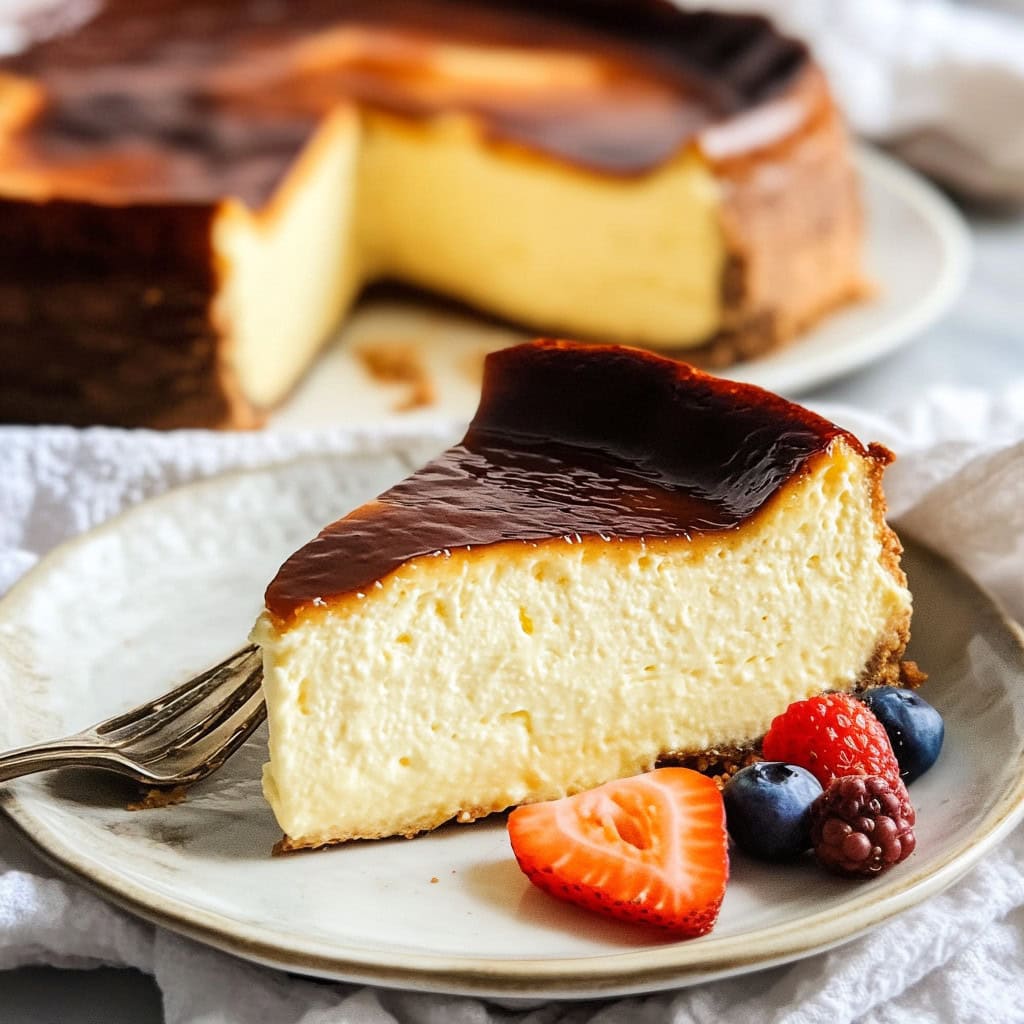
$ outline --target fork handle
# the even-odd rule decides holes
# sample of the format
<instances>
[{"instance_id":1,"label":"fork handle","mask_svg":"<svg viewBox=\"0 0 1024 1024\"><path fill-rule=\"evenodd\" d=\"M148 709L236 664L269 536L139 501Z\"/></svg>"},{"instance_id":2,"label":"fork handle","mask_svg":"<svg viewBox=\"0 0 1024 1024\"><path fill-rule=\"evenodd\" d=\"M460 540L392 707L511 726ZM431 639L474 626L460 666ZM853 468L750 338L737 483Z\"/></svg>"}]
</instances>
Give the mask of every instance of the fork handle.
<instances>
[{"instance_id":1,"label":"fork handle","mask_svg":"<svg viewBox=\"0 0 1024 1024\"><path fill-rule=\"evenodd\" d=\"M67 738L16 749L0 755L0 783L35 773L70 766L81 766L110 767L112 752L76 738Z\"/></svg>"}]
</instances>

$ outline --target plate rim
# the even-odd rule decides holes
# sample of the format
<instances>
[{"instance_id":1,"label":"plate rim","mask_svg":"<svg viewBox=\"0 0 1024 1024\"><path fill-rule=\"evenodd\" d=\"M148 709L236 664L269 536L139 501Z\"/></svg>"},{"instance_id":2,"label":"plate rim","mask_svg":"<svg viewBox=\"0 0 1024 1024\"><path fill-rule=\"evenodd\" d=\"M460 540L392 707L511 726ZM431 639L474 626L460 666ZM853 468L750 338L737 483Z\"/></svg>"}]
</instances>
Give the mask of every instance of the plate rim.
<instances>
[{"instance_id":1,"label":"plate rim","mask_svg":"<svg viewBox=\"0 0 1024 1024\"><path fill-rule=\"evenodd\" d=\"M366 951L340 946L341 953L327 953L322 941L302 948L259 939L233 917L173 902L80 853L33 816L30 807L19 803L17 785L0 787L0 813L45 861L94 893L141 918L212 947L270 967L328 979L470 996L578 999L638 993L699 983L802 959L850 941L948 887L971 868L1024 817L1024 747L1015 762L1014 784L1003 791L974 832L934 864L906 874L877 898L867 891L845 904L841 916L826 910L751 933L702 939L699 944L675 943L626 952L546 959L465 957L454 954ZM216 492L236 479L275 475L298 462L330 462L366 452L310 453L257 468L242 468L188 483L141 502L88 531L62 543L43 557L0 600L0 626L42 577L81 546L161 507L200 497L202 491ZM904 529L900 539L938 561L961 588L971 591L986 615L1024 663L1024 630L1008 615L997 598L946 557ZM376 439L375 452L398 451L412 439L392 436Z\"/></svg>"}]
</instances>

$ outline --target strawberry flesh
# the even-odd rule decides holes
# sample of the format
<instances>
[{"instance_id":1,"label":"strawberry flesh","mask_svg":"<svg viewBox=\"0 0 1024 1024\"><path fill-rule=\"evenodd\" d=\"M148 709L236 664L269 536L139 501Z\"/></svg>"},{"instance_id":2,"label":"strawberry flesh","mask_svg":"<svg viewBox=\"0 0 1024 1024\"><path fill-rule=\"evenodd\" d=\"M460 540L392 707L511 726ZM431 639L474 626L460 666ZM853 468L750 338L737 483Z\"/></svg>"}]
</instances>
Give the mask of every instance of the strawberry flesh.
<instances>
[{"instance_id":1,"label":"strawberry flesh","mask_svg":"<svg viewBox=\"0 0 1024 1024\"><path fill-rule=\"evenodd\" d=\"M533 883L552 896L606 916L654 927L678 937L693 937L708 933L716 922L729 874L723 799L713 781L687 768L664 768L646 774L612 782L571 797L516 808L508 819L509 836L519 866Z\"/></svg>"}]
</instances>

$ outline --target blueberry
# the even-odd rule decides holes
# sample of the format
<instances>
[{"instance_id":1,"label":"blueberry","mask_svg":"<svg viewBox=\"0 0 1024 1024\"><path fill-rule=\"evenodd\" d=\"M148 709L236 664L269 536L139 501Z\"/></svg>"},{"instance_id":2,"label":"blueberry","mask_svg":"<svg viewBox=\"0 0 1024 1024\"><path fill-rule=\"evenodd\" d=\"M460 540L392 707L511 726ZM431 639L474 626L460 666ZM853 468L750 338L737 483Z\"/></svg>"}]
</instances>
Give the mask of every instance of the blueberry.
<instances>
[{"instance_id":1,"label":"blueberry","mask_svg":"<svg viewBox=\"0 0 1024 1024\"><path fill-rule=\"evenodd\" d=\"M822 786L811 773L800 767L782 762L759 762L742 769L728 782L723 793L729 833L740 848L749 855L762 860L778 861L796 858L811 846L810 831L810 806L822 792Z\"/></svg>"},{"instance_id":2,"label":"blueberry","mask_svg":"<svg viewBox=\"0 0 1024 1024\"><path fill-rule=\"evenodd\" d=\"M885 686L866 691L862 699L879 720L888 735L901 770L904 782L909 784L926 772L935 762L940 752L944 736L944 723L938 711L912 690Z\"/></svg>"}]
</instances>

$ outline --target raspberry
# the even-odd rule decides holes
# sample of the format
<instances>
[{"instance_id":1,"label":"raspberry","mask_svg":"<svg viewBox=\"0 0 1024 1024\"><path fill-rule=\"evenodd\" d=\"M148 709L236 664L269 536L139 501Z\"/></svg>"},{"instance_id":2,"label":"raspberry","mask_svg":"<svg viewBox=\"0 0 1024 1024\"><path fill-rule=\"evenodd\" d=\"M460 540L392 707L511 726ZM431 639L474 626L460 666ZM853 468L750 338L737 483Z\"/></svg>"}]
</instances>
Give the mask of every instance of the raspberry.
<instances>
[{"instance_id":1,"label":"raspberry","mask_svg":"<svg viewBox=\"0 0 1024 1024\"><path fill-rule=\"evenodd\" d=\"M811 806L811 836L817 858L822 865L835 873L850 877L873 877L905 859L914 851L916 840L913 829L916 817L905 786L899 780L894 784L884 777L855 775L836 779Z\"/></svg>"},{"instance_id":2,"label":"raspberry","mask_svg":"<svg viewBox=\"0 0 1024 1024\"><path fill-rule=\"evenodd\" d=\"M894 785L900 781L900 769L885 728L862 702L847 694L835 693L820 696L792 703L783 714L775 718L763 742L763 754L766 760L781 761L801 766L813 774L826 789L834 778L857 774L882 776Z\"/></svg>"}]
</instances>

